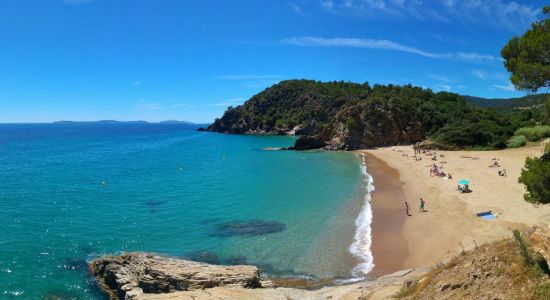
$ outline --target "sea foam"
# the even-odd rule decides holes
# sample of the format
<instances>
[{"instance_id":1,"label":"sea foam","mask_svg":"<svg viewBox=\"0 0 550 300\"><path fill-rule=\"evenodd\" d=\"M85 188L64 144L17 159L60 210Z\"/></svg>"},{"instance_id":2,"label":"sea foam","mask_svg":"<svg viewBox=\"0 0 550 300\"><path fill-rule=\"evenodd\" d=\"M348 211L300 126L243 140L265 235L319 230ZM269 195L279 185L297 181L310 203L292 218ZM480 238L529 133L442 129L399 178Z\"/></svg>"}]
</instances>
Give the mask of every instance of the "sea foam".
<instances>
[{"instance_id":1,"label":"sea foam","mask_svg":"<svg viewBox=\"0 0 550 300\"><path fill-rule=\"evenodd\" d=\"M371 225L373 216L370 201L371 203L371 195L375 188L373 178L367 171L366 158L364 154L361 154L361 172L362 172L365 190L364 203L363 207L355 222L356 226L356 230L353 243L350 245L349 250L353 255L359 258L360 263L352 269L352 276L357 279L361 279L372 270L374 266L371 248L372 240Z\"/></svg>"}]
</instances>

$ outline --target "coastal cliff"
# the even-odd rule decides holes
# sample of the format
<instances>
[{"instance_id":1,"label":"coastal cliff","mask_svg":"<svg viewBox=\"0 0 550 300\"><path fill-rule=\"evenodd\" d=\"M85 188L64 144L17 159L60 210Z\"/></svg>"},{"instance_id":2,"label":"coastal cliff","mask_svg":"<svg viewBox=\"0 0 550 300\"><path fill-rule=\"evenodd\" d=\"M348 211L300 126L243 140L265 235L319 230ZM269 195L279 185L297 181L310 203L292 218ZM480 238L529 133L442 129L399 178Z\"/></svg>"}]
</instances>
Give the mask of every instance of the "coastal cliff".
<instances>
[{"instance_id":1,"label":"coastal cliff","mask_svg":"<svg viewBox=\"0 0 550 300\"><path fill-rule=\"evenodd\" d=\"M295 148L300 150L322 148L329 150L350 150L416 143L428 139L446 149L475 147L504 148L507 140L519 126L524 126L534 122L537 117L522 111L511 113L504 113L472 104L458 94L443 92L436 93L431 90L413 86L377 85L371 86L367 83L361 84L346 82L322 82L307 80L288 80L279 83L255 95L239 107L228 107L224 115L204 130L223 133L293 135L307 137L298 140Z\"/></svg>"}]
</instances>

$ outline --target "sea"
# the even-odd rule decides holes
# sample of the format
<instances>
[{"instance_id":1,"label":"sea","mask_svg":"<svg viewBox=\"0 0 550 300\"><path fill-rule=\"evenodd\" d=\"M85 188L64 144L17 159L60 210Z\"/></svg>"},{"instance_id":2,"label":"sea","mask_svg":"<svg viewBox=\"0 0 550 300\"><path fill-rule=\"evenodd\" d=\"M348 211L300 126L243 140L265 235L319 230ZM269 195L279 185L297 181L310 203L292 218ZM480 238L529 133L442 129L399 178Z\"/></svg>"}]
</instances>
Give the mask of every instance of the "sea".
<instances>
[{"instance_id":1,"label":"sea","mask_svg":"<svg viewBox=\"0 0 550 300\"><path fill-rule=\"evenodd\" d=\"M362 157L351 152L297 151L276 151L293 144L295 137L232 135L197 131L194 125L171 123L65 123L46 124L0 124L0 299L105 299L88 272L86 263L99 256L132 251L142 251L218 264L255 264L268 276L353 279L363 277L373 267L370 251L370 222L372 218L369 202L369 194L373 186Z\"/></svg>"}]
</instances>

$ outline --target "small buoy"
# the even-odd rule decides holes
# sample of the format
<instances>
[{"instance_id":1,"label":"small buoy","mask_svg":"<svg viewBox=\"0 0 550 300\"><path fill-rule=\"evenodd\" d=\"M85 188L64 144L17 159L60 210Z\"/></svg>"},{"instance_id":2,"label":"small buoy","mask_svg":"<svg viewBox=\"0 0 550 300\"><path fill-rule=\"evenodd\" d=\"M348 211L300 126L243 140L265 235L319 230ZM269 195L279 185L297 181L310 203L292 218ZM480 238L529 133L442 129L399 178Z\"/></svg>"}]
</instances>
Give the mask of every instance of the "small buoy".
<instances>
[{"instance_id":1,"label":"small buoy","mask_svg":"<svg viewBox=\"0 0 550 300\"><path fill-rule=\"evenodd\" d=\"M180 167L179 169L180 171L183 170L183 167Z\"/></svg>"},{"instance_id":2,"label":"small buoy","mask_svg":"<svg viewBox=\"0 0 550 300\"><path fill-rule=\"evenodd\" d=\"M104 181L102 181L102 185L106 185L106 182Z\"/></svg>"}]
</instances>

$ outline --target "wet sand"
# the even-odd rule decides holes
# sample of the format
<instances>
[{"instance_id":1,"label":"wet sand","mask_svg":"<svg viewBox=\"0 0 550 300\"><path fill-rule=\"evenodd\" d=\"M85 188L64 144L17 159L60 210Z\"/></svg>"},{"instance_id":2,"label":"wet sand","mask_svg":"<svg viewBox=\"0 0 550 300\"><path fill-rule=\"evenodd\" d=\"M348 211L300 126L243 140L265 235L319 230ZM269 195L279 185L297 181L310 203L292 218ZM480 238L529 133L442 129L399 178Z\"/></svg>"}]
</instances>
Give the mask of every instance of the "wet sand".
<instances>
[{"instance_id":1,"label":"wet sand","mask_svg":"<svg viewBox=\"0 0 550 300\"><path fill-rule=\"evenodd\" d=\"M373 214L373 218L371 226L372 230L372 250L375 266L373 270L369 273L369 277L376 277L398 271L403 269L404 262L408 255L407 244L403 234L403 227L406 217L405 203L406 198L403 188L403 184L399 179L399 174L396 170L389 167L388 164L372 155L366 153L367 171L373 177L375 189L372 194L371 203ZM416 207L409 201L411 212Z\"/></svg>"}]
</instances>

